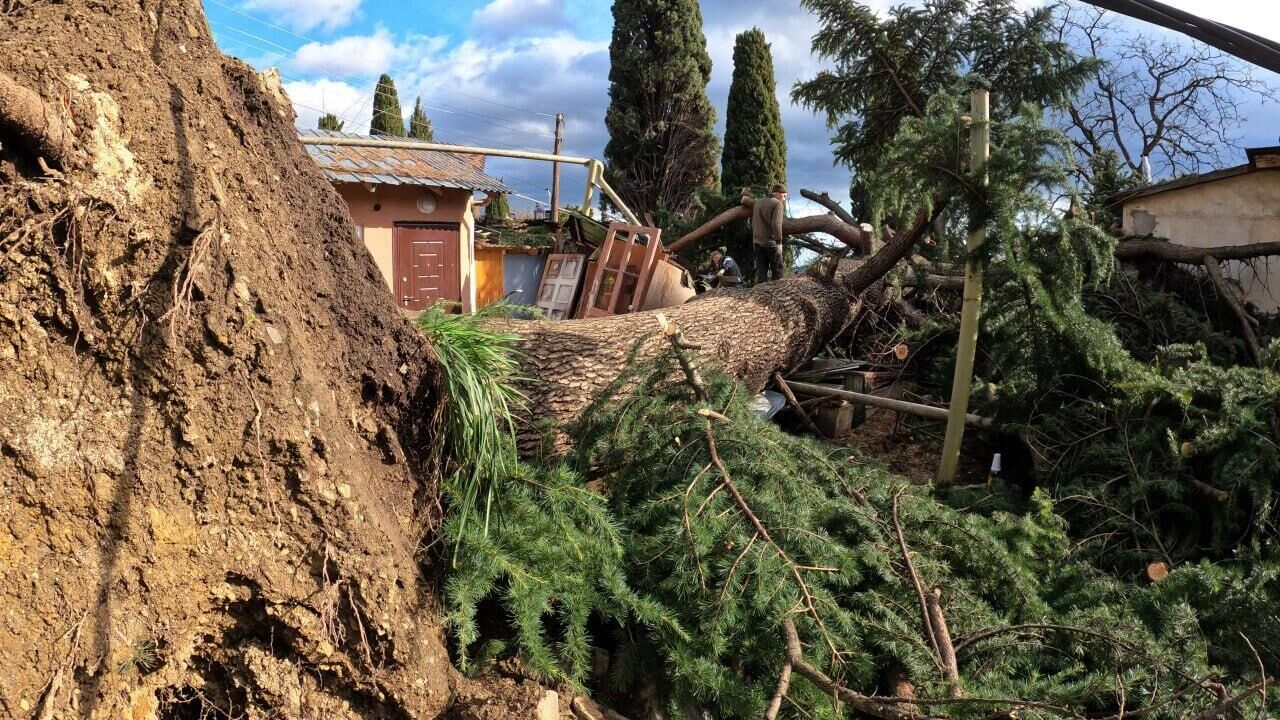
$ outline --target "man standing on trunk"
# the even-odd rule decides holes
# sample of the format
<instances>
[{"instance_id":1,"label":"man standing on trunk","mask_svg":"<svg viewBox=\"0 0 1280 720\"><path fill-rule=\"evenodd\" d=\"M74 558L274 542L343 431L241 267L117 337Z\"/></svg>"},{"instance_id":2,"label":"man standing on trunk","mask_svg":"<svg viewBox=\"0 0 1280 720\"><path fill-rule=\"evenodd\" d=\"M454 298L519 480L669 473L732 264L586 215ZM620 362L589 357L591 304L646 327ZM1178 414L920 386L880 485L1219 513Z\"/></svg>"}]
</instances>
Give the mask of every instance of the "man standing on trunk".
<instances>
[{"instance_id":1,"label":"man standing on trunk","mask_svg":"<svg viewBox=\"0 0 1280 720\"><path fill-rule=\"evenodd\" d=\"M770 279L777 280L782 277L783 243L783 224L787 194L786 186L775 185L770 195L754 201L752 215L752 229L756 268L756 283L763 283Z\"/></svg>"}]
</instances>

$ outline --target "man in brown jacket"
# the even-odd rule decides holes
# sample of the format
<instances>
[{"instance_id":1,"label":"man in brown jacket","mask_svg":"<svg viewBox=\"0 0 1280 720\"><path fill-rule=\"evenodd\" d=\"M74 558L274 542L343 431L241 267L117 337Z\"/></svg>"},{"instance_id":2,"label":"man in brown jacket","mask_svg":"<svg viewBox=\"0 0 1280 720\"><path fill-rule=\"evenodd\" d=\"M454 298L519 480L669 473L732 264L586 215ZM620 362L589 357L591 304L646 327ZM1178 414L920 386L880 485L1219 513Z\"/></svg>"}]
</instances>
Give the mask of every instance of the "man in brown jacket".
<instances>
[{"instance_id":1,"label":"man in brown jacket","mask_svg":"<svg viewBox=\"0 0 1280 720\"><path fill-rule=\"evenodd\" d=\"M752 213L752 224L753 244L755 249L756 283L763 283L770 279L777 280L782 277L783 245L783 224L787 194L786 187L780 184L774 187L770 195L754 201Z\"/></svg>"}]
</instances>

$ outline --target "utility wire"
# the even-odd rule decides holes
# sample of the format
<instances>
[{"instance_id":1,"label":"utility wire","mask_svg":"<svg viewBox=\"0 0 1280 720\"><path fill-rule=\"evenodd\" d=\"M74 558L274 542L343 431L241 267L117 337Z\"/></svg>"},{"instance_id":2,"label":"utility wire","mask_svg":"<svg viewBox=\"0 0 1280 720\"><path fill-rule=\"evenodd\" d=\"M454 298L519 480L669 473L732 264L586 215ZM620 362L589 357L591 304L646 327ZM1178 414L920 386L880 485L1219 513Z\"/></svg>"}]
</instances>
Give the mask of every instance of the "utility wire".
<instances>
[{"instance_id":1,"label":"utility wire","mask_svg":"<svg viewBox=\"0 0 1280 720\"><path fill-rule=\"evenodd\" d=\"M354 128L369 123L361 121L370 98L380 94L389 97L391 93L379 92L375 83L373 93L366 92L363 100L351 103L345 113L337 113L330 110L322 110L299 103L294 103L301 107L321 113L331 113ZM483 145L491 145L511 149L518 149L541 153L544 149L519 146L442 127L433 122L433 129L446 134L465 138ZM251 50L272 53L273 57L280 54L240 39L233 39L232 42ZM290 82L300 83L307 82L296 76L280 73L281 78ZM369 120L380 114L391 115L390 111L383 109L374 110L369 115ZM353 116L349 113L350 108L360 102L360 107ZM456 114L447 110L440 110L446 114ZM429 108L439 110L439 108L423 105Z\"/></svg>"},{"instance_id":2,"label":"utility wire","mask_svg":"<svg viewBox=\"0 0 1280 720\"><path fill-rule=\"evenodd\" d=\"M217 0L205 0L205 1L224 9L282 33L307 42L322 45L319 41L307 36L291 31ZM493 101L452 87L442 82L436 82L434 86L448 91L453 92L483 103L540 116L554 118L555 114ZM390 68L400 74L411 75L415 74L394 66Z\"/></svg>"},{"instance_id":3,"label":"utility wire","mask_svg":"<svg viewBox=\"0 0 1280 720\"><path fill-rule=\"evenodd\" d=\"M513 132L540 138L554 139L556 135L543 132L535 132L514 127L501 122L505 118L499 118L441 103L437 106L423 101L423 106L429 109L450 114L460 114L485 123ZM377 81L369 77L343 72L335 68L317 63L308 63L309 67L320 70L336 79L352 80L361 83L373 84L375 93L389 94L379 90ZM210 23L224 30L238 34L282 51L288 57L296 59L297 51L236 27L219 23ZM249 47L256 46L245 44Z\"/></svg>"}]
</instances>

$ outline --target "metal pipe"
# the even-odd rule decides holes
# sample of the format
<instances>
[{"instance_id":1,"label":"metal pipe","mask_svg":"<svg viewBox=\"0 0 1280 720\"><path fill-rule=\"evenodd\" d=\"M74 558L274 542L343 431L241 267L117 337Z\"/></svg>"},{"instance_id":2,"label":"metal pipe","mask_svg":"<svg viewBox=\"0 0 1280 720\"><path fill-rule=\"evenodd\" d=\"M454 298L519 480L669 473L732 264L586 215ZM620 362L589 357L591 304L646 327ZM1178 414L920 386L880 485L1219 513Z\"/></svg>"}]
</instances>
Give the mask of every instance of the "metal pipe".
<instances>
[{"instance_id":1,"label":"metal pipe","mask_svg":"<svg viewBox=\"0 0 1280 720\"><path fill-rule=\"evenodd\" d=\"M596 179L596 183L601 190L627 219L632 225L641 225L641 222L622 200L604 177L603 164L600 164Z\"/></svg>"},{"instance_id":2,"label":"metal pipe","mask_svg":"<svg viewBox=\"0 0 1280 720\"><path fill-rule=\"evenodd\" d=\"M921 404L830 387L821 385L788 380L787 383L794 392L813 396L838 398L874 407L910 414L929 419L943 421L947 420L949 415L948 408ZM996 426L992 419L966 413L964 416L966 424L983 429L990 429Z\"/></svg>"},{"instance_id":3,"label":"metal pipe","mask_svg":"<svg viewBox=\"0 0 1280 720\"><path fill-rule=\"evenodd\" d=\"M555 162L587 166L596 161L589 158L519 150L445 144L408 140L393 140L377 138L354 138L319 136L300 136L299 141L305 145L321 145L435 151L459 154L474 154L498 157Z\"/></svg>"},{"instance_id":4,"label":"metal pipe","mask_svg":"<svg viewBox=\"0 0 1280 720\"><path fill-rule=\"evenodd\" d=\"M353 138L322 136L299 136L299 141L305 145L318 145L417 150L464 154L476 154L488 156L582 165L588 169L588 179L585 189L583 213L589 212L592 188L597 185L632 225L639 225L640 221L604 179L603 164L595 159L538 152L443 144L409 140L392 140L377 138Z\"/></svg>"}]
</instances>

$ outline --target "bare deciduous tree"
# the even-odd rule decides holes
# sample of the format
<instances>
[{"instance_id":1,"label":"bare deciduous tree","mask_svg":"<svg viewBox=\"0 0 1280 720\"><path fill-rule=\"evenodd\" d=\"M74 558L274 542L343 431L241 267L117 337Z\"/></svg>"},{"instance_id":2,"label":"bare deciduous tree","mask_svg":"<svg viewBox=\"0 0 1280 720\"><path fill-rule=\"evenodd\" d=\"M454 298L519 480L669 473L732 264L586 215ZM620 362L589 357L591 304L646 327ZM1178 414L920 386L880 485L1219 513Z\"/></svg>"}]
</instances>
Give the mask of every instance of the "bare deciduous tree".
<instances>
[{"instance_id":1,"label":"bare deciduous tree","mask_svg":"<svg viewBox=\"0 0 1280 720\"><path fill-rule=\"evenodd\" d=\"M1206 45L1190 40L1181 40L1130 27L1125 19L1099 9L1064 3L1057 10L1061 38L1077 49L1102 61L1095 79L1070 104L1061 121L1078 153L1090 157L1112 149L1135 175L1141 176L1143 157L1150 159L1152 177L1158 179L1233 163L1241 140L1237 130L1244 122L1243 108L1250 102L1276 100L1275 89L1254 76L1250 67Z\"/></svg>"}]
</instances>

